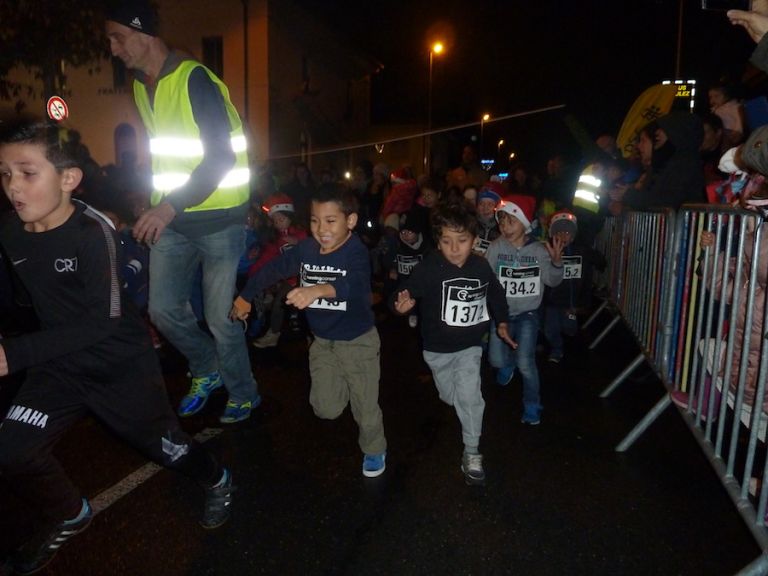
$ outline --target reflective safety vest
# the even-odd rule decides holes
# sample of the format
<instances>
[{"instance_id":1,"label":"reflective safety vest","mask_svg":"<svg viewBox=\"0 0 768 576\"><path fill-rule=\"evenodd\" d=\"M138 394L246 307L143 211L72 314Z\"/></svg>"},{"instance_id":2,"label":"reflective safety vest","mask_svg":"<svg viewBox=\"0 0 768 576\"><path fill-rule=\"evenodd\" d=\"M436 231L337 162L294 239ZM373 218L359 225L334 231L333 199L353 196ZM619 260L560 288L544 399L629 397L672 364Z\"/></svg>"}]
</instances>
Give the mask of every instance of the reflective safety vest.
<instances>
[{"instance_id":1,"label":"reflective safety vest","mask_svg":"<svg viewBox=\"0 0 768 576\"><path fill-rule=\"evenodd\" d=\"M220 182L216 190L202 203L186 208L185 212L225 209L238 206L248 201L250 176L246 141L239 115L230 101L227 87L209 70L198 62L184 59L174 71L158 80L152 107L145 85L137 80L133 82L134 96L141 117L149 136L153 175L152 207L159 204L165 196L173 193L188 181L192 172L202 161L204 154L199 128L195 122L188 90L189 76L196 67L202 68L221 91L229 120L232 147L236 157L235 164Z\"/></svg>"},{"instance_id":2,"label":"reflective safety vest","mask_svg":"<svg viewBox=\"0 0 768 576\"><path fill-rule=\"evenodd\" d=\"M598 213L600 196L599 191L603 181L593 175L593 166L589 164L580 175L575 193L574 192L573 204L594 213Z\"/></svg>"}]
</instances>

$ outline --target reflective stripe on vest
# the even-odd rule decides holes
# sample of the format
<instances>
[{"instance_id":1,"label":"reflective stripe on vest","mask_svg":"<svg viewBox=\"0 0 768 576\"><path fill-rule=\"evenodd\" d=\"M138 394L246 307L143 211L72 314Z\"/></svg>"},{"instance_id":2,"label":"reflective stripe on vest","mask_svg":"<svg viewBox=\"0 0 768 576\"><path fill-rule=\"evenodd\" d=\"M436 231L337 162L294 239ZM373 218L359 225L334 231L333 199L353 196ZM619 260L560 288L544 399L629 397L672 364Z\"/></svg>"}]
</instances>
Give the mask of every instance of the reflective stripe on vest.
<instances>
[{"instance_id":1,"label":"reflective stripe on vest","mask_svg":"<svg viewBox=\"0 0 768 576\"><path fill-rule=\"evenodd\" d=\"M249 193L250 173L247 155L247 144L237 112L230 101L227 88L215 75L202 65L192 60L184 60L174 71L158 80L155 93L154 107L150 105L146 87L138 81L134 81L134 95L138 109L150 138L150 148L153 172L153 190L151 200L153 206L159 204L166 195L171 194L185 184L204 156L204 151L198 127L194 119L188 91L189 75L198 67L202 68L221 91L229 120L232 148L236 158L235 164L207 199L198 205L186 208L185 212L225 209L241 205L248 200Z\"/></svg>"}]
</instances>

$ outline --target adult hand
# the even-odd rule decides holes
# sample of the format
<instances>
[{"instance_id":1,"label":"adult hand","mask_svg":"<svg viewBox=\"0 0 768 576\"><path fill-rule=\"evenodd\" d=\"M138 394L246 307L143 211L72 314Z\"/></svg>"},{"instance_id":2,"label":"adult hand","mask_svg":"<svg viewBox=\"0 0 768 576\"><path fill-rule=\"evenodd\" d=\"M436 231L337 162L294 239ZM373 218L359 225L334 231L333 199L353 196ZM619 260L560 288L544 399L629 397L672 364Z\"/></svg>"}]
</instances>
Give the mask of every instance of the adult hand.
<instances>
[{"instance_id":1,"label":"adult hand","mask_svg":"<svg viewBox=\"0 0 768 576\"><path fill-rule=\"evenodd\" d=\"M176 212L174 208L167 202L163 202L158 205L143 212L133 228L133 234L135 239L141 243L153 244L157 242L167 225L174 219Z\"/></svg>"},{"instance_id":2,"label":"adult hand","mask_svg":"<svg viewBox=\"0 0 768 576\"><path fill-rule=\"evenodd\" d=\"M250 312L252 307L251 303L247 301L240 296L238 296L233 303L233 306L230 312L229 316L231 320L246 320Z\"/></svg>"},{"instance_id":3,"label":"adult hand","mask_svg":"<svg viewBox=\"0 0 768 576\"><path fill-rule=\"evenodd\" d=\"M759 42L768 30L768 1L764 0L753 0L752 6L750 11L734 10L728 10L727 16L731 23L735 25L742 26L756 43Z\"/></svg>"},{"instance_id":4,"label":"adult hand","mask_svg":"<svg viewBox=\"0 0 768 576\"><path fill-rule=\"evenodd\" d=\"M0 345L0 377L5 376L9 374L9 370L6 355L3 346Z\"/></svg>"},{"instance_id":5,"label":"adult hand","mask_svg":"<svg viewBox=\"0 0 768 576\"><path fill-rule=\"evenodd\" d=\"M518 345L510 336L508 330L508 325L505 321L497 325L497 333L500 338L509 345L513 349L517 349Z\"/></svg>"},{"instance_id":6,"label":"adult hand","mask_svg":"<svg viewBox=\"0 0 768 576\"><path fill-rule=\"evenodd\" d=\"M398 293L398 297L394 304L395 310L400 314L405 314L411 310L415 306L416 302L415 299L411 298L410 294L408 290L403 290Z\"/></svg>"}]
</instances>

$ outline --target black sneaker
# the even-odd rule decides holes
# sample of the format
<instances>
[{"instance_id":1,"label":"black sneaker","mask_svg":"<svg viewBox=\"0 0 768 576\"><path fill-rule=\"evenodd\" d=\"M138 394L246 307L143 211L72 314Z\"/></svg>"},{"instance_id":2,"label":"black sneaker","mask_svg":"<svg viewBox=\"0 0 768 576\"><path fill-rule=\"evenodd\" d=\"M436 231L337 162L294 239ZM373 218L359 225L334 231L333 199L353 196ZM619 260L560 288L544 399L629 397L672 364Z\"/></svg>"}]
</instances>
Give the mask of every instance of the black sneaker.
<instances>
[{"instance_id":1,"label":"black sneaker","mask_svg":"<svg viewBox=\"0 0 768 576\"><path fill-rule=\"evenodd\" d=\"M226 477L223 483L219 486L212 487L206 489L206 493L205 508L199 524L206 529L215 529L226 523L230 515L230 507L232 499L232 494L235 489L232 484L232 476L229 470L225 468L224 473Z\"/></svg>"},{"instance_id":2,"label":"black sneaker","mask_svg":"<svg viewBox=\"0 0 768 576\"><path fill-rule=\"evenodd\" d=\"M69 521L58 524L49 531L43 532L22 547L12 558L14 573L21 575L26 575L36 573L41 570L51 562L61 547L72 537L84 531L92 521L93 515L91 508L87 501L83 499L84 512L81 519L75 522Z\"/></svg>"}]
</instances>

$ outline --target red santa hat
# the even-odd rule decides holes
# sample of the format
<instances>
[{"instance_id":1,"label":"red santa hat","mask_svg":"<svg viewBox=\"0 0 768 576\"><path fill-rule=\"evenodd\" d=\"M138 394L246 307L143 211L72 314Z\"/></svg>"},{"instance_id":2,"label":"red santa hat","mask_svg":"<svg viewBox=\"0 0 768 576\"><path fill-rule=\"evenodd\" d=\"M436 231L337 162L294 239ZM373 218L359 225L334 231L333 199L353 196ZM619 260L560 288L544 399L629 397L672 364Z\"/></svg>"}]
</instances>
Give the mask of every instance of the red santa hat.
<instances>
[{"instance_id":1,"label":"red santa hat","mask_svg":"<svg viewBox=\"0 0 768 576\"><path fill-rule=\"evenodd\" d=\"M526 234L531 232L531 226L534 216L536 199L531 196L514 194L506 197L502 203L503 204L497 208L496 215L497 222L501 211L513 216L519 220L525 227Z\"/></svg>"},{"instance_id":2,"label":"red santa hat","mask_svg":"<svg viewBox=\"0 0 768 576\"><path fill-rule=\"evenodd\" d=\"M287 212L294 213L294 207L293 202L289 196L285 194L276 194L269 197L265 202L262 208L267 214L271 216L278 212Z\"/></svg>"}]
</instances>

